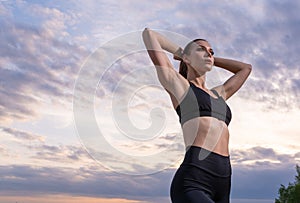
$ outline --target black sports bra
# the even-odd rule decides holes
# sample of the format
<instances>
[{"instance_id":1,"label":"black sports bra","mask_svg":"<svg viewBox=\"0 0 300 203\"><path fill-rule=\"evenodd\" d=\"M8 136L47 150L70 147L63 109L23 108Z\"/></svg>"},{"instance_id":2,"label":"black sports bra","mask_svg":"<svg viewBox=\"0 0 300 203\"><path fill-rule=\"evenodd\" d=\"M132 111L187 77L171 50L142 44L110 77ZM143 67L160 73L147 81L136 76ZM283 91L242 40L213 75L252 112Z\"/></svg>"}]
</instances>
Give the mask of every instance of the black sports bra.
<instances>
[{"instance_id":1,"label":"black sports bra","mask_svg":"<svg viewBox=\"0 0 300 203\"><path fill-rule=\"evenodd\" d=\"M190 82L190 86L187 93L182 101L176 109L177 114L178 114L181 125L183 125L187 121L193 118L205 116L213 117L218 119L224 121L228 126L231 120L232 116L231 111L229 107L224 100L215 90L211 90L219 97L217 98L213 97L206 92L200 88L195 86L194 84Z\"/></svg>"}]
</instances>

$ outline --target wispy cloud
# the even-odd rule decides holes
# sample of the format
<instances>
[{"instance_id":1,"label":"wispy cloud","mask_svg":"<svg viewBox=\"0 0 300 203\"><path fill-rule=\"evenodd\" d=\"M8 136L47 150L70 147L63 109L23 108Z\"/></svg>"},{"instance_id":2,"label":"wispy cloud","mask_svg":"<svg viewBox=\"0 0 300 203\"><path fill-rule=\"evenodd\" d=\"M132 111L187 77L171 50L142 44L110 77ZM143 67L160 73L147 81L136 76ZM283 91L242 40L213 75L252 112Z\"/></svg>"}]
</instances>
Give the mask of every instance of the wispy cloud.
<instances>
[{"instance_id":1,"label":"wispy cloud","mask_svg":"<svg viewBox=\"0 0 300 203\"><path fill-rule=\"evenodd\" d=\"M54 194L52 195L37 195L33 196L32 194L29 198L29 196L15 195L2 195L1 200L5 202L21 202L40 203L40 202L47 203L67 203L65 202L72 203L80 203L84 202L95 203L148 203L148 202L132 200L123 198L102 198L92 197L80 196L60 195Z\"/></svg>"},{"instance_id":2,"label":"wispy cloud","mask_svg":"<svg viewBox=\"0 0 300 203\"><path fill-rule=\"evenodd\" d=\"M91 162L91 158L88 154L86 150L79 146L70 146L62 145L58 146L54 145L53 146L45 144L38 146L28 146L29 149L35 151L36 153L30 158L34 160L47 161L53 162L70 163L76 164L84 163L88 161Z\"/></svg>"},{"instance_id":3,"label":"wispy cloud","mask_svg":"<svg viewBox=\"0 0 300 203\"><path fill-rule=\"evenodd\" d=\"M16 129L4 127L0 127L0 130L9 135L17 139L28 141L38 141L43 142L45 139L45 137L37 134L24 131L21 131Z\"/></svg>"},{"instance_id":4,"label":"wispy cloud","mask_svg":"<svg viewBox=\"0 0 300 203\"><path fill-rule=\"evenodd\" d=\"M46 194L55 193L111 197L124 197L149 200L155 196L167 197L169 184L174 173L173 169L149 176L131 177L109 172L95 162L80 145L74 144L74 140L69 143L60 140L68 136L56 135L52 130L59 123L72 113L73 90L81 66L90 54L108 41L119 37L125 33L141 30L145 27L174 31L192 39L200 37L208 39L214 47L216 55L238 59L253 64L252 74L246 84L230 102L234 111L233 141L232 160L234 168L233 197L270 197L276 195L279 184L293 177L293 165L299 161L298 128L300 84L299 49L297 38L300 30L299 1L227 1L215 3L210 1L172 1L150 1L144 2L136 0L124 1L45 1L38 3L26 1L1 1L0 6L0 91L0 120L2 124L0 154L6 160L0 168L1 180L0 191L4 194L14 193L31 194L35 191ZM173 142L177 143L180 131L177 117L172 108L168 97L157 86L139 91L139 81L157 84L154 72L144 71L134 73L130 71L143 67L154 70L145 51L120 58L112 65L100 82L95 94L95 114L99 126L111 145L128 154L140 153L145 154L165 149ZM117 103L129 111L130 118L122 122L126 124L135 124L146 128L152 123L149 108L158 107L173 119L166 120L165 130L155 139L142 142L121 137L115 122L111 116L112 111L110 102L113 93ZM122 169L121 165L130 166L133 171L145 171L143 163L133 163L132 159L121 159L102 150L98 158L105 163L114 163L117 169ZM208 75L208 82L216 80L219 84L231 75L216 68L218 78ZM171 161L183 154L182 145L174 145L174 153L162 161ZM45 133L35 127L30 130L27 124L38 119ZM90 72L91 76L97 71L102 58L96 58ZM123 89L115 89L116 85L126 76L128 80ZM52 122L43 121L45 114L53 115ZM240 142L247 143L250 147L241 149ZM159 162L153 162L154 168L162 168ZM126 100L125 95L132 95L131 100ZM140 134L134 139L141 139L144 135ZM126 41L129 48L133 45Z\"/></svg>"},{"instance_id":5,"label":"wispy cloud","mask_svg":"<svg viewBox=\"0 0 300 203\"><path fill-rule=\"evenodd\" d=\"M0 174L2 178L1 192L7 194L48 194L52 193L74 195L84 194L93 197L121 197L138 200L146 200L152 197L166 197L169 193L169 185L175 172L173 169L165 170L159 173L145 176L137 176L123 175L113 172L103 171L98 165L82 165L81 167L73 168L62 167L58 168L48 167L36 167L25 165L13 165L9 166L0 166ZM288 180L292 180L294 173L294 163L293 159L298 155L279 154L268 148L257 147L252 149L236 151L231 158L233 163L233 189L232 198L265 198L276 197L278 186ZM59 149L52 147L48 147L52 152L60 151ZM272 161L263 161L267 159ZM271 162L275 160L278 162Z\"/></svg>"},{"instance_id":6,"label":"wispy cloud","mask_svg":"<svg viewBox=\"0 0 300 203\"><path fill-rule=\"evenodd\" d=\"M7 32L1 32L1 42L0 73L1 84L0 89L1 99L0 103L1 109L1 121L24 120L29 119L39 115L43 110L40 108L43 104L64 105L66 98L69 103L71 100L71 95L74 79L78 71L83 59L89 52L73 44L58 40L54 37L45 35L46 30L42 28L36 28L29 25L11 23L0 21L2 27Z\"/></svg>"},{"instance_id":7,"label":"wispy cloud","mask_svg":"<svg viewBox=\"0 0 300 203\"><path fill-rule=\"evenodd\" d=\"M175 26L173 29L193 38L200 36L209 39L216 48L217 55L232 57L240 59L253 65L253 71L249 80L239 94L242 97L246 97L250 102L251 100L260 101L268 109L273 110L279 108L283 108L287 111L291 108L299 109L299 103L297 99L300 91L298 82L300 78L299 56L296 54L300 51L294 40L297 38L300 28L295 25L300 23L300 17L296 15L296 11L300 6L298 2L288 2L288 1L272 3L265 1L255 1L253 2L237 2L233 8L231 3L211 4L196 3L188 8L177 8L177 12L180 17L184 19L190 19L195 26L187 25ZM206 16L205 21L202 16ZM198 14L200 9L201 15Z\"/></svg>"},{"instance_id":8,"label":"wispy cloud","mask_svg":"<svg viewBox=\"0 0 300 203\"><path fill-rule=\"evenodd\" d=\"M70 169L40 168L25 166L2 166L0 170L3 184L1 184L1 193L5 194L18 193L34 194L43 193L47 194L51 193L68 194L85 194L89 196L100 197L131 197L138 200L142 196L152 196L151 193L154 192L159 196L164 195L167 191L167 182L163 183L164 188L162 193L161 187L154 187L159 180L159 177L142 177L120 176L119 174L107 173L102 171L88 170L86 168L82 168L74 170ZM145 184L146 181L149 184Z\"/></svg>"},{"instance_id":9,"label":"wispy cloud","mask_svg":"<svg viewBox=\"0 0 300 203\"><path fill-rule=\"evenodd\" d=\"M257 146L257 147L250 148L245 150L234 150L231 157L232 159L233 165L239 167L250 167L255 168L259 167L260 169L273 168L285 169L286 168L292 168L296 165L295 164L299 158L299 153L293 154L281 154L277 152L272 148L266 148Z\"/></svg>"}]
</instances>

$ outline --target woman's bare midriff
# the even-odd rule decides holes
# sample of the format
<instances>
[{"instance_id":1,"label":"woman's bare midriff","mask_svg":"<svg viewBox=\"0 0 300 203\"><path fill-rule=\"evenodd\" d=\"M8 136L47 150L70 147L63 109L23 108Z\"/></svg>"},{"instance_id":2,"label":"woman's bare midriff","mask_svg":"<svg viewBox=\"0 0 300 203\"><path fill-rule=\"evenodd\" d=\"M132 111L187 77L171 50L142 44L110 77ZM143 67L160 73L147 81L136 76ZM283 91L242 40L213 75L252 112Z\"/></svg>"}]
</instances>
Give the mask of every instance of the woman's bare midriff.
<instances>
[{"instance_id":1,"label":"woman's bare midriff","mask_svg":"<svg viewBox=\"0 0 300 203\"><path fill-rule=\"evenodd\" d=\"M201 147L208 150L224 156L229 156L229 151L228 147L229 141L229 133L228 128L224 121L219 120L213 117L198 117L188 121L184 123L182 127L185 144L186 147L191 145Z\"/></svg>"}]
</instances>

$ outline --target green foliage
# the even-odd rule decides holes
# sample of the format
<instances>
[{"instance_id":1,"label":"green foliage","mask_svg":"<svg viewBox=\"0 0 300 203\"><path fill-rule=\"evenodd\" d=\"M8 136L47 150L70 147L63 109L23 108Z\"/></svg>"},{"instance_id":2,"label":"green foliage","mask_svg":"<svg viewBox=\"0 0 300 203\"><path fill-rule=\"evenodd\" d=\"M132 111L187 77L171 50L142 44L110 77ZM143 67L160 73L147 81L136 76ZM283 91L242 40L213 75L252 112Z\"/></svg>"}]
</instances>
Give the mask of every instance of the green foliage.
<instances>
[{"instance_id":1,"label":"green foliage","mask_svg":"<svg viewBox=\"0 0 300 203\"><path fill-rule=\"evenodd\" d=\"M300 168L297 164L296 167L297 174L295 178L295 180L296 184L300 184Z\"/></svg>"},{"instance_id":2,"label":"green foliage","mask_svg":"<svg viewBox=\"0 0 300 203\"><path fill-rule=\"evenodd\" d=\"M295 182L293 183L289 183L288 187L283 186L282 183L278 191L279 196L278 200L276 197L275 202L276 203L300 203L300 168L297 164L296 167L297 174L295 177Z\"/></svg>"}]
</instances>

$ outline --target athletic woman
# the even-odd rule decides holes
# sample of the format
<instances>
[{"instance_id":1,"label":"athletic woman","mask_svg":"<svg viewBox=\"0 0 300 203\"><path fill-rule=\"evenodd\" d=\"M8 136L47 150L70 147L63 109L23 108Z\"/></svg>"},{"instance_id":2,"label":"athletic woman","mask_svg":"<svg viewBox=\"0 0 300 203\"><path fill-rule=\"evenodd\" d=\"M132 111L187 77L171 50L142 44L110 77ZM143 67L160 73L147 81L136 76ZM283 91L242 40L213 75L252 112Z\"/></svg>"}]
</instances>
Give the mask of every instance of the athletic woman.
<instances>
[{"instance_id":1,"label":"athletic woman","mask_svg":"<svg viewBox=\"0 0 300 203\"><path fill-rule=\"evenodd\" d=\"M143 39L149 55L156 68L159 81L169 94L174 108L178 114L182 129L186 148L186 153L183 161L176 173L172 182L170 192L172 203L228 203L230 200L231 176L231 166L228 146L229 142L229 135L228 126L231 120L231 111L225 101L231 97L243 84L249 75L252 69L251 65L234 60L215 57L213 50L209 42L203 39L197 39L187 44L184 49L175 44L159 33L147 28L143 31ZM206 88L206 73L211 70L213 66L221 68L234 74L223 84L210 89ZM174 55L174 59L181 60L180 65L179 74L174 68L165 52L166 51Z\"/></svg>"}]
</instances>

